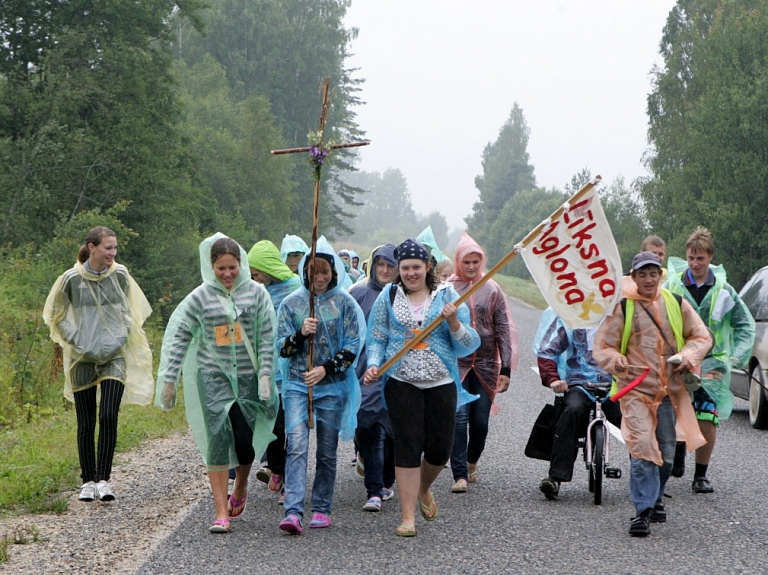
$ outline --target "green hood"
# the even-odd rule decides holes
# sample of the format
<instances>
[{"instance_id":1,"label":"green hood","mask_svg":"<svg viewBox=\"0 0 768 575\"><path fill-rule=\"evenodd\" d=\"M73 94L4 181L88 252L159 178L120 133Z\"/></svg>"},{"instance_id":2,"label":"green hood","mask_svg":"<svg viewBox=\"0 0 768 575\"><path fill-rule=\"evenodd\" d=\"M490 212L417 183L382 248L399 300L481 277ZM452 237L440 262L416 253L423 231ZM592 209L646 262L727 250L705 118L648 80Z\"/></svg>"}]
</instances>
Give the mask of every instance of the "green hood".
<instances>
[{"instance_id":1,"label":"green hood","mask_svg":"<svg viewBox=\"0 0 768 575\"><path fill-rule=\"evenodd\" d=\"M248 262L249 266L276 279L277 281L281 282L289 280L295 275L285 264L282 260L280 252L276 246L271 242L267 240L263 240L256 243L248 253Z\"/></svg>"}]
</instances>

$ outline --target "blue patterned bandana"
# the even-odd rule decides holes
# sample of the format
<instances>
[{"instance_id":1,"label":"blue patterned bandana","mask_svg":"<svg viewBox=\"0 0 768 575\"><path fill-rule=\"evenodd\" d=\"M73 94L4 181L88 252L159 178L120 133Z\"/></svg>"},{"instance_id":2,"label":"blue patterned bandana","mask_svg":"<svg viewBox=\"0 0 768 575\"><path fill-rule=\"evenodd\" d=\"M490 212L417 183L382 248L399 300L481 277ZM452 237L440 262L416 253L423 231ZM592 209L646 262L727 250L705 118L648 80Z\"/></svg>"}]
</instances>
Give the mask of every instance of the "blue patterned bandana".
<instances>
[{"instance_id":1,"label":"blue patterned bandana","mask_svg":"<svg viewBox=\"0 0 768 575\"><path fill-rule=\"evenodd\" d=\"M398 246L394 251L394 256L398 263L407 259L419 259L429 264L429 254L422 244L412 239L407 239Z\"/></svg>"}]
</instances>

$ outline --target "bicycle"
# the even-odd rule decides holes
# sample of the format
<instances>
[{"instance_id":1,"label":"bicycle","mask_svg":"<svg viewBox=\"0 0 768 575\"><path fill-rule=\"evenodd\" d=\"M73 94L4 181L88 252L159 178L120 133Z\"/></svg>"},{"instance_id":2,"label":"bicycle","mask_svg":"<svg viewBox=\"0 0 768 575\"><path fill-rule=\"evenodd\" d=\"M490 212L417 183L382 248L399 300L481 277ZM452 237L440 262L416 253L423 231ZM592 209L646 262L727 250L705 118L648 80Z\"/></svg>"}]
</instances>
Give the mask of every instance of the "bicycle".
<instances>
[{"instance_id":1,"label":"bicycle","mask_svg":"<svg viewBox=\"0 0 768 575\"><path fill-rule=\"evenodd\" d=\"M608 401L608 398L601 398L586 390L582 390L596 402L590 416L590 421L587 428L586 437L581 439L579 443L583 450L583 456L586 468L589 473L589 490L594 496L594 503L599 506L602 502L603 482L603 477L614 479L620 479L622 473L620 468L610 466L610 431L608 427L609 423L601 406L603 401Z\"/></svg>"}]
</instances>

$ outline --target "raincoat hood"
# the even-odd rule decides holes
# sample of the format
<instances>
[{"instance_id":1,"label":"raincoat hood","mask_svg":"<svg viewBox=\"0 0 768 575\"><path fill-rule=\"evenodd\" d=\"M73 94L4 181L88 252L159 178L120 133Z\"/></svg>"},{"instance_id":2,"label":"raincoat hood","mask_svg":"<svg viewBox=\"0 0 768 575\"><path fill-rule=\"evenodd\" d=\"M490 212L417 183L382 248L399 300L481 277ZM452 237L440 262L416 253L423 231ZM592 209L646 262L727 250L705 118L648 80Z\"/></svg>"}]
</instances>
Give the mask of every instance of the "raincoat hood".
<instances>
[{"instance_id":1,"label":"raincoat hood","mask_svg":"<svg viewBox=\"0 0 768 575\"><path fill-rule=\"evenodd\" d=\"M480 272L477 278L482 277L485 273L486 258L483 248L465 231L456 247L454 261L454 274L450 277L448 281L454 281L454 279L465 279L461 277L460 268L460 264L463 259L470 254L477 253L481 256Z\"/></svg>"},{"instance_id":2,"label":"raincoat hood","mask_svg":"<svg viewBox=\"0 0 768 575\"><path fill-rule=\"evenodd\" d=\"M356 252L352 250L348 250L349 255L351 264L353 268L358 269L359 269L360 263L360 257ZM358 264L356 265L351 261L355 258L359 259L358 260Z\"/></svg>"},{"instance_id":3,"label":"raincoat hood","mask_svg":"<svg viewBox=\"0 0 768 575\"><path fill-rule=\"evenodd\" d=\"M240 265L238 277L236 278L231 290L227 290L216 278L211 259L211 250L212 246L217 240L229 237L219 232L207 238L201 242L199 248L201 272L203 283L223 292L235 291L239 287L245 283L251 281L250 276L250 270L248 264L248 255L242 247L238 245L240 252Z\"/></svg>"},{"instance_id":4,"label":"raincoat hood","mask_svg":"<svg viewBox=\"0 0 768 575\"><path fill-rule=\"evenodd\" d=\"M308 253L311 249L309 247L300 236L286 234L282 241L280 251L282 261L285 262L289 253L296 252Z\"/></svg>"},{"instance_id":5,"label":"raincoat hood","mask_svg":"<svg viewBox=\"0 0 768 575\"><path fill-rule=\"evenodd\" d=\"M430 225L428 225L415 239L425 246L430 248L432 258L433 256L437 263L448 259L450 259L441 252L438 246Z\"/></svg>"},{"instance_id":6,"label":"raincoat hood","mask_svg":"<svg viewBox=\"0 0 768 575\"><path fill-rule=\"evenodd\" d=\"M372 252L371 259L371 263L369 271L369 283L375 285L379 291L385 286L379 284L376 278L375 268L378 259L380 258L393 267L397 268L397 262L395 259L394 254L395 246L391 244L386 244L377 248Z\"/></svg>"},{"instance_id":7,"label":"raincoat hood","mask_svg":"<svg viewBox=\"0 0 768 575\"><path fill-rule=\"evenodd\" d=\"M346 276L345 265L343 261L336 253L334 249L323 234L317 241L316 250L316 257L321 257L332 263L334 279L331 283L331 287L327 290L326 294L331 294L341 286L345 284ZM309 291L308 268L308 262L310 255L309 250L301 260L298 268L302 286L305 290Z\"/></svg>"},{"instance_id":8,"label":"raincoat hood","mask_svg":"<svg viewBox=\"0 0 768 575\"><path fill-rule=\"evenodd\" d=\"M271 241L263 240L254 245L248 253L248 265L253 268L274 278L279 282L283 282L291 279L295 275L285 264L276 246Z\"/></svg>"}]
</instances>

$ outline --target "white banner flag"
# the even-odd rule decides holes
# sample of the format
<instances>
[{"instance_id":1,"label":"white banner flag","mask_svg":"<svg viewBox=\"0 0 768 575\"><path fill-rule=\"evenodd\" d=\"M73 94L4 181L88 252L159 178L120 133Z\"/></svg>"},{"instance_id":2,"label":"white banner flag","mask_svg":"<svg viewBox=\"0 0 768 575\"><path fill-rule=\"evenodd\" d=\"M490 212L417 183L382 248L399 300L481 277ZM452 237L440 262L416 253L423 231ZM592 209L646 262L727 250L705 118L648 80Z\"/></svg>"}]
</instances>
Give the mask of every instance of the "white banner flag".
<instances>
[{"instance_id":1,"label":"white banner flag","mask_svg":"<svg viewBox=\"0 0 768 575\"><path fill-rule=\"evenodd\" d=\"M531 240L522 251L522 255L529 270L548 303L571 329L597 326L604 315L612 312L621 297L622 275L620 256L609 226L594 187L572 205L566 204L562 214L542 227L542 231Z\"/></svg>"}]
</instances>

